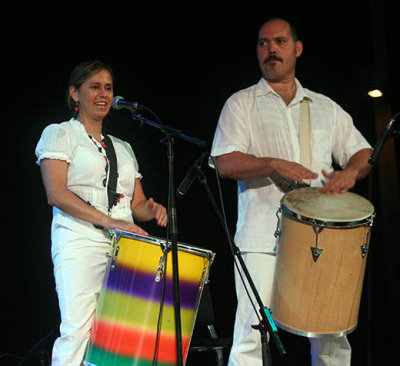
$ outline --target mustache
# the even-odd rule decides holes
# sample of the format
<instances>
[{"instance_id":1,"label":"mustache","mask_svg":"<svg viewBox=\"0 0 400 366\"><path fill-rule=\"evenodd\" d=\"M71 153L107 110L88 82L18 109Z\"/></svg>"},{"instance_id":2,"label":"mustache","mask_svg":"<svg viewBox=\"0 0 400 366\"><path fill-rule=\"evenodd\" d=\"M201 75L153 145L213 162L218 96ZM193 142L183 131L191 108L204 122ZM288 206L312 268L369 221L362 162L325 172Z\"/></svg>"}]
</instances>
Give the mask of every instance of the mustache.
<instances>
[{"instance_id":1,"label":"mustache","mask_svg":"<svg viewBox=\"0 0 400 366\"><path fill-rule=\"evenodd\" d=\"M271 55L264 60L264 64L269 62L272 61L276 61L283 62L283 59L277 56L272 54L273 55Z\"/></svg>"}]
</instances>

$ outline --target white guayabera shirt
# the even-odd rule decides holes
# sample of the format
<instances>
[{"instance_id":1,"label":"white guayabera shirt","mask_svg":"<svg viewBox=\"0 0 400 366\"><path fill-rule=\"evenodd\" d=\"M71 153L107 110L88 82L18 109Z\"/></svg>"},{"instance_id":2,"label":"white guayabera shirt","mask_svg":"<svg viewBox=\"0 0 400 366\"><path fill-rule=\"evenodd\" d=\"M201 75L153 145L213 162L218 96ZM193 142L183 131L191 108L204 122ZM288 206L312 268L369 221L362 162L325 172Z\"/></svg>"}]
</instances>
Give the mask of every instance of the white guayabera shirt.
<instances>
[{"instance_id":1,"label":"white guayabera shirt","mask_svg":"<svg viewBox=\"0 0 400 366\"><path fill-rule=\"evenodd\" d=\"M311 186L321 186L323 177L321 170L332 171L332 161L344 168L352 155L362 149L372 148L354 125L351 117L337 104L326 96L304 89L296 79L297 89L296 96L288 106L263 78L256 84L237 92L227 100L222 110L215 133L211 154L215 157L236 151L260 157L278 158L300 163L299 122L300 102L306 97L310 102L311 146L311 170L320 175L317 179L312 181ZM235 241L242 251L259 252L273 252L276 242L274 235L277 224L276 214L283 194L269 178L238 181L238 217Z\"/></svg>"}]
</instances>

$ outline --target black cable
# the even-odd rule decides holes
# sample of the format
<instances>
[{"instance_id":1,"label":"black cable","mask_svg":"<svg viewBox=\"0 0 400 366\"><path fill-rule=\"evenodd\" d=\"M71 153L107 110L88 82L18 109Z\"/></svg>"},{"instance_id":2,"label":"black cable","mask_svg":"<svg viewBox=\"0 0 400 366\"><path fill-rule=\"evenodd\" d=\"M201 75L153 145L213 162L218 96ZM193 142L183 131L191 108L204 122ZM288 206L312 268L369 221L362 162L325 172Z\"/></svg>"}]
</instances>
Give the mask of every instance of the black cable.
<instances>
[{"instance_id":1,"label":"black cable","mask_svg":"<svg viewBox=\"0 0 400 366\"><path fill-rule=\"evenodd\" d=\"M159 341L161 333L162 319L164 305L167 274L167 270L168 248L168 243L167 245L163 252L164 260L163 264L162 281L162 286L160 302L159 312L157 324L156 340L154 352L153 357L152 366L156 366L158 361L157 359L158 357L158 351Z\"/></svg>"},{"instance_id":2,"label":"black cable","mask_svg":"<svg viewBox=\"0 0 400 366\"><path fill-rule=\"evenodd\" d=\"M164 126L163 122L160 119L157 115L157 114L153 112L150 108L147 107L142 105L141 108L142 109L147 110L150 114L154 116L154 117L161 126Z\"/></svg>"},{"instance_id":3,"label":"black cable","mask_svg":"<svg viewBox=\"0 0 400 366\"><path fill-rule=\"evenodd\" d=\"M54 334L58 328L58 326L54 326L48 333L36 342L28 352L26 356L20 360L20 362L15 366L20 366L22 365L27 361L35 357L39 354L43 354L43 350L36 352L39 348L41 346Z\"/></svg>"}]
</instances>

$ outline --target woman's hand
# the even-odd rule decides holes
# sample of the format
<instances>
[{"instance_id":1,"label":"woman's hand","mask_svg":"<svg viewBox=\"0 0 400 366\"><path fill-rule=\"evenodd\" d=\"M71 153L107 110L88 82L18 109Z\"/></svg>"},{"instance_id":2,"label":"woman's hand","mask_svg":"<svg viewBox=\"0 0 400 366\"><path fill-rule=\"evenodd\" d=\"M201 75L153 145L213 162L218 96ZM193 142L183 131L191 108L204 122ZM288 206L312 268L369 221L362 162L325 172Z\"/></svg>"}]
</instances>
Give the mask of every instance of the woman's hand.
<instances>
[{"instance_id":1,"label":"woman's hand","mask_svg":"<svg viewBox=\"0 0 400 366\"><path fill-rule=\"evenodd\" d=\"M162 205L156 202L155 202L153 198L149 198L146 203L145 206L148 211L152 214L157 223L157 225L164 227L167 225L168 218L166 208Z\"/></svg>"},{"instance_id":2,"label":"woman's hand","mask_svg":"<svg viewBox=\"0 0 400 366\"><path fill-rule=\"evenodd\" d=\"M104 225L107 229L118 229L147 236L148 234L147 232L137 225L131 222L123 220L119 220L108 217Z\"/></svg>"}]
</instances>

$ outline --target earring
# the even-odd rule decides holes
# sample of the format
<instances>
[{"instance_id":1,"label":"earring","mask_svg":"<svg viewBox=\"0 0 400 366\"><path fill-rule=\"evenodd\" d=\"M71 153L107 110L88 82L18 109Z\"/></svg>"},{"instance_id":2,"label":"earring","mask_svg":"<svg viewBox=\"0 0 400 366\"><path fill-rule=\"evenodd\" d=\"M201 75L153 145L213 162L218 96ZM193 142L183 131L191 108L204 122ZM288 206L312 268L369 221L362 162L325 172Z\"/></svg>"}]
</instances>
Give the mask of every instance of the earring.
<instances>
[{"instance_id":1,"label":"earring","mask_svg":"<svg viewBox=\"0 0 400 366\"><path fill-rule=\"evenodd\" d=\"M75 112L79 112L79 101L76 101L75 104L74 110Z\"/></svg>"}]
</instances>

